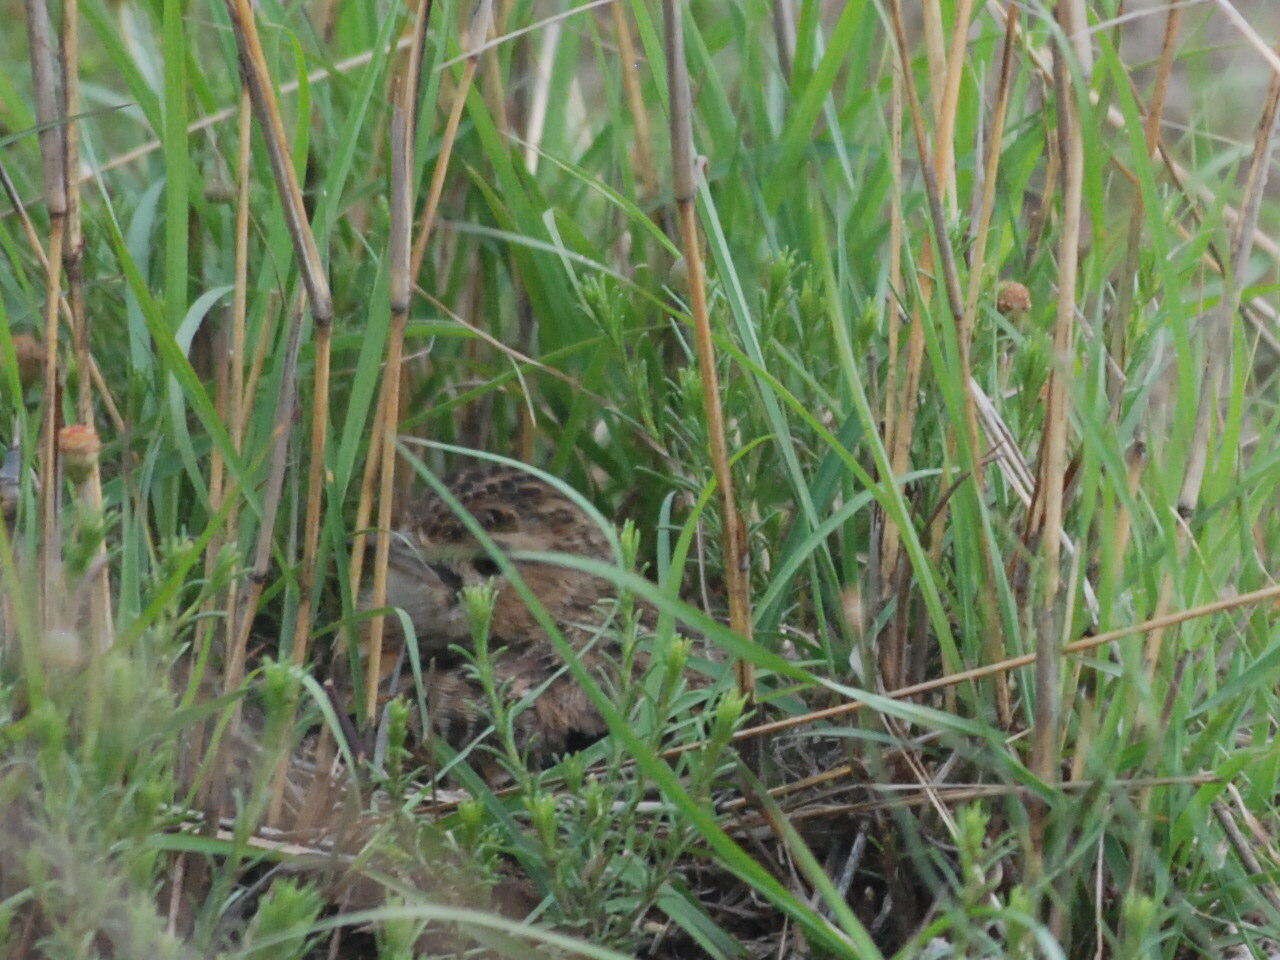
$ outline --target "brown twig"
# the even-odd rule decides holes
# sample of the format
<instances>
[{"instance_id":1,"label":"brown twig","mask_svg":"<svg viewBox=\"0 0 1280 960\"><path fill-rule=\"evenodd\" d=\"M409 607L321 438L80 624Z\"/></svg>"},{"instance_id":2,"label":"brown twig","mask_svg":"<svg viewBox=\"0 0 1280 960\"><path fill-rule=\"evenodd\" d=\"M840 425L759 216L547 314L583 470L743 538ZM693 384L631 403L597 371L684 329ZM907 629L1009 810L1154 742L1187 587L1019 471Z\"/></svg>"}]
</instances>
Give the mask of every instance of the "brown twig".
<instances>
[{"instance_id":1,"label":"brown twig","mask_svg":"<svg viewBox=\"0 0 1280 960\"><path fill-rule=\"evenodd\" d=\"M712 466L722 495L724 568L731 629L750 639L751 620L744 527L737 510L728 460L725 427L708 308L696 208L696 181L692 129L692 100L684 49L682 0L663 0L669 93L671 98L671 131L674 199L677 207L684 257L688 272L688 281ZM753 664L739 659L736 668L738 690L746 697L753 698L755 685Z\"/></svg>"}]
</instances>

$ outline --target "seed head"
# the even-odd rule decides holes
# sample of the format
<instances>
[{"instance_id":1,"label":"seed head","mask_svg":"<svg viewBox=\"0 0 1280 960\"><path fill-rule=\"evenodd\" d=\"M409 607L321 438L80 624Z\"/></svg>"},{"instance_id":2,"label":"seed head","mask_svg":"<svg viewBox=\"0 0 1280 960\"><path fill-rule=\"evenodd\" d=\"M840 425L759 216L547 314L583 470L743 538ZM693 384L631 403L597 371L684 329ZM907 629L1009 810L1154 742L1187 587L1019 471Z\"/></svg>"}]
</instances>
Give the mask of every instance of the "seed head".
<instances>
[{"instance_id":1,"label":"seed head","mask_svg":"<svg viewBox=\"0 0 1280 960\"><path fill-rule=\"evenodd\" d=\"M1025 315L1031 308L1032 304L1029 289L1023 284L1016 281L1003 281L1000 285L997 300L997 308L1002 315Z\"/></svg>"},{"instance_id":2,"label":"seed head","mask_svg":"<svg viewBox=\"0 0 1280 960\"><path fill-rule=\"evenodd\" d=\"M71 424L62 428L58 435L58 448L67 476L78 484L87 478L97 462L101 447L101 443L93 427L85 424Z\"/></svg>"}]
</instances>

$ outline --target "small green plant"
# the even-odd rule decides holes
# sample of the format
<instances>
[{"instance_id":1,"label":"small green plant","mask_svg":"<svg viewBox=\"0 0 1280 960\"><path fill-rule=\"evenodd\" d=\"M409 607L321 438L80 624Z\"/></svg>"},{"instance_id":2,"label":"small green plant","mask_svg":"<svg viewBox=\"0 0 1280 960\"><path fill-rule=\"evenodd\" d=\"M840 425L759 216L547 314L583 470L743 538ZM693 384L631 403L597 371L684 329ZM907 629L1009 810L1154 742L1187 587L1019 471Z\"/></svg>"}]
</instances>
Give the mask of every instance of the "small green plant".
<instances>
[{"instance_id":1,"label":"small green plant","mask_svg":"<svg viewBox=\"0 0 1280 960\"><path fill-rule=\"evenodd\" d=\"M275 881L263 896L245 935L246 944L243 955L248 960L302 960L307 955L311 937L310 929L319 915L323 903L317 892L309 886L289 879Z\"/></svg>"}]
</instances>

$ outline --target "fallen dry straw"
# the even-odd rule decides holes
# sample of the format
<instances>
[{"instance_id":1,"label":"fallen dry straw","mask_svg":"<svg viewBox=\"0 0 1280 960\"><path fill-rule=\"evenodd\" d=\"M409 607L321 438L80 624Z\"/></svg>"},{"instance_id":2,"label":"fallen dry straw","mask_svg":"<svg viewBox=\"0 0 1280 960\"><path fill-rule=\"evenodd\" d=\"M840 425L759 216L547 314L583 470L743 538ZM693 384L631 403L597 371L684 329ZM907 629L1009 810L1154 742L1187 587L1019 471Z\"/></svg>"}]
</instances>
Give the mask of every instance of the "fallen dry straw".
<instances>
[{"instance_id":1,"label":"fallen dry straw","mask_svg":"<svg viewBox=\"0 0 1280 960\"><path fill-rule=\"evenodd\" d=\"M1062 647L1062 654L1073 654L1088 651L1120 639L1141 635L1221 612L1258 605L1272 599L1280 599L1280 583L1265 588L1228 598L1081 639ZM943 676L887 692L884 698L901 700L1035 664L1036 654L1031 653ZM774 733L801 725L857 712L868 706L867 702L855 699L827 708L743 729L733 736L736 742ZM663 753L663 757L670 757L700 747L703 743L692 743Z\"/></svg>"}]
</instances>

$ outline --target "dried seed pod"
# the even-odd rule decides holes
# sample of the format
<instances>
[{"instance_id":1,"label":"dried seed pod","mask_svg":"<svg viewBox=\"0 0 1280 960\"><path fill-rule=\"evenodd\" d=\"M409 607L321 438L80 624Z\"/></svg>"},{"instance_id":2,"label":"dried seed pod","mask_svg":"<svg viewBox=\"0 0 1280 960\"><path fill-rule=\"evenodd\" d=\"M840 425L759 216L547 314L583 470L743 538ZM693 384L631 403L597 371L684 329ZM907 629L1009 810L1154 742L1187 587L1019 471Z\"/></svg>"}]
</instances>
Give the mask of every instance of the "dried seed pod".
<instances>
[{"instance_id":1,"label":"dried seed pod","mask_svg":"<svg viewBox=\"0 0 1280 960\"><path fill-rule=\"evenodd\" d=\"M1025 315L1031 308L1031 297L1028 288L1022 283L1015 281L1003 281L999 287L997 299L997 308L1002 315Z\"/></svg>"},{"instance_id":2,"label":"dried seed pod","mask_svg":"<svg viewBox=\"0 0 1280 960\"><path fill-rule=\"evenodd\" d=\"M101 447L100 440L93 427L85 424L71 424L62 428L58 435L58 448L67 475L73 482L80 483L86 479L97 462Z\"/></svg>"}]
</instances>

